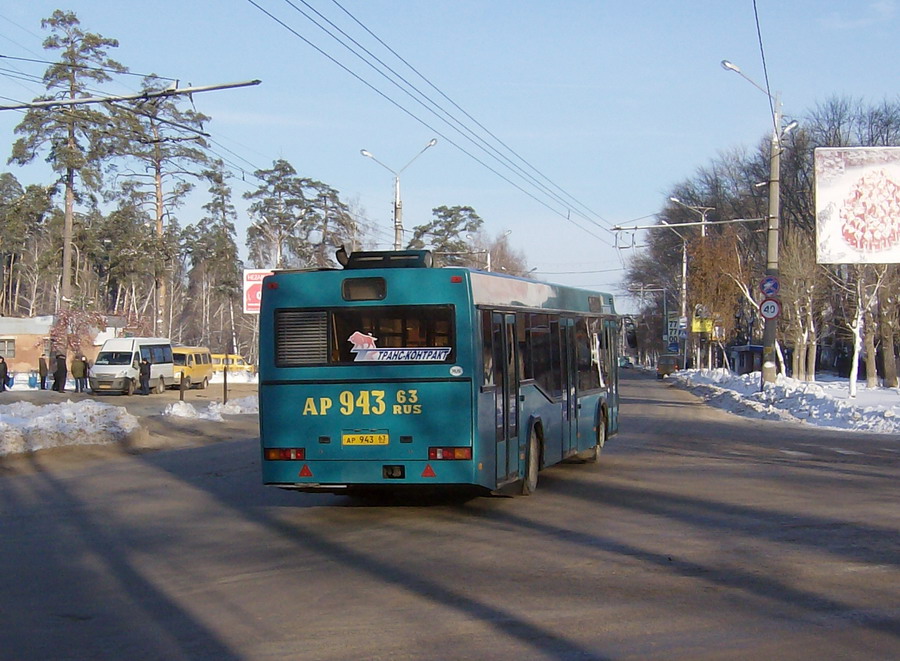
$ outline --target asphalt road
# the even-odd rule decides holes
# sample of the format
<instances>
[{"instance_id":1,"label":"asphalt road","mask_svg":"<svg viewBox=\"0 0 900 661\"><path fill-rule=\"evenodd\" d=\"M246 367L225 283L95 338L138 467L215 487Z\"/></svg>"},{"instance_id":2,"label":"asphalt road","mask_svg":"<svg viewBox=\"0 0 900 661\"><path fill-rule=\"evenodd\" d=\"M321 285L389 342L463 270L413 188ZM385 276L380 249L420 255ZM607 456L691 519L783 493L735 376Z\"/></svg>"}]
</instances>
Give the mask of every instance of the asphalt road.
<instances>
[{"instance_id":1,"label":"asphalt road","mask_svg":"<svg viewBox=\"0 0 900 661\"><path fill-rule=\"evenodd\" d=\"M370 501L265 489L260 485L256 438L248 438L85 463L0 478L0 659L814 659L900 659L900 509L898 505L899 441L894 437L832 432L734 417L704 406L692 395L628 370L624 378L623 432L609 441L600 464L568 464L542 471L536 495L516 498L441 498Z\"/></svg>"}]
</instances>

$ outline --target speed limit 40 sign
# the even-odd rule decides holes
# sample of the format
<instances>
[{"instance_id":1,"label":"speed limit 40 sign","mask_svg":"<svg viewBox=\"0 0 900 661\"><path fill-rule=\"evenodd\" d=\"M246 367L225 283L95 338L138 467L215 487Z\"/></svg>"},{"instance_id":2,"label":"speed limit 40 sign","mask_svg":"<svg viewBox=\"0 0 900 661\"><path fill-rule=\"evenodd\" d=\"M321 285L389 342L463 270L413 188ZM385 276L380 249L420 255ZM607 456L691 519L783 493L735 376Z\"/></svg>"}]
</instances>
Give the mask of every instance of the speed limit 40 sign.
<instances>
[{"instance_id":1,"label":"speed limit 40 sign","mask_svg":"<svg viewBox=\"0 0 900 661\"><path fill-rule=\"evenodd\" d=\"M778 299L770 298L765 298L760 305L760 313L764 319L768 320L777 318L781 313L781 304Z\"/></svg>"}]
</instances>

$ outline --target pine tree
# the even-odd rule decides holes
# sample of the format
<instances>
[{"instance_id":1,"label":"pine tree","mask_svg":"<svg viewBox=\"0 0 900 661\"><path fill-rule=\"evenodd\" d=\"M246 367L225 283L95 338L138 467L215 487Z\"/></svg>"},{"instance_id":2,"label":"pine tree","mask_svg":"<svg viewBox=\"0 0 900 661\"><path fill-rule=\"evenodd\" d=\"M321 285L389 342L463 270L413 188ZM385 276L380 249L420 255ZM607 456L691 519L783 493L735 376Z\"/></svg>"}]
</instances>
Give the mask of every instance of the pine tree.
<instances>
[{"instance_id":1,"label":"pine tree","mask_svg":"<svg viewBox=\"0 0 900 661\"><path fill-rule=\"evenodd\" d=\"M170 244L178 231L166 231L165 218L173 219L173 210L178 208L194 186L193 180L202 178L209 162L205 149L207 145L202 128L208 117L190 108L184 108L184 97L157 97L151 99L131 102L126 105L116 104L112 111L111 131L115 150L125 166L138 165L129 168L120 184L120 192L151 211L160 245ZM162 321L162 326L156 329L157 333L169 335L168 319L171 315L170 285L175 286L176 256L168 250L161 253L155 277L157 294L157 322ZM144 92L158 92L165 88L165 82L154 76L144 78L143 85ZM111 169L118 175L118 166Z\"/></svg>"},{"instance_id":2,"label":"pine tree","mask_svg":"<svg viewBox=\"0 0 900 661\"><path fill-rule=\"evenodd\" d=\"M10 162L27 165L42 151L47 150L47 161L60 176L65 192L65 211L63 229L63 260L61 290L62 305L66 307L71 298L71 267L75 204L84 192L97 191L101 182L99 163L107 156L105 128L108 120L107 115L94 107L74 104L35 107L28 110L15 131L21 137L14 143ZM107 72L126 72L125 67L108 57L107 50L118 46L118 41L83 31L75 13L56 10L51 17L42 21L42 27L52 32L43 45L45 49L60 51L60 60L46 69L44 80L48 94L37 101L70 101L90 96L89 86L111 80Z\"/></svg>"}]
</instances>

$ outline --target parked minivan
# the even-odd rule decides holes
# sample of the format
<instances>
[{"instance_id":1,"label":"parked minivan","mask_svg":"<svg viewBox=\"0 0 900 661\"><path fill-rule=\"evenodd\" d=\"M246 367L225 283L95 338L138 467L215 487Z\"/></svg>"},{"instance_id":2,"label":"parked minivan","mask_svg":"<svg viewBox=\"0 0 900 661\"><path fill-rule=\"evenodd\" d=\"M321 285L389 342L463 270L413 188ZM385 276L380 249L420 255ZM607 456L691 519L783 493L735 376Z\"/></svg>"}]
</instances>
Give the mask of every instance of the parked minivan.
<instances>
[{"instance_id":1,"label":"parked minivan","mask_svg":"<svg viewBox=\"0 0 900 661\"><path fill-rule=\"evenodd\" d=\"M150 385L155 392L160 393L167 387L174 385L173 354L170 340L165 338L151 338L131 337L109 339L105 341L88 375L91 389L94 393L115 392L132 395L139 386L139 365L142 358L147 358L151 365Z\"/></svg>"},{"instance_id":2,"label":"parked minivan","mask_svg":"<svg viewBox=\"0 0 900 661\"><path fill-rule=\"evenodd\" d=\"M172 348L174 369L175 384L179 386L184 382L185 389L196 387L200 389L206 389L213 374L213 368L210 350L206 347L177 346Z\"/></svg>"},{"instance_id":3,"label":"parked minivan","mask_svg":"<svg viewBox=\"0 0 900 661\"><path fill-rule=\"evenodd\" d=\"M255 373L255 367L241 356L237 354L212 354L213 370L217 372L223 372L226 366L230 374L238 373L251 375Z\"/></svg>"}]
</instances>

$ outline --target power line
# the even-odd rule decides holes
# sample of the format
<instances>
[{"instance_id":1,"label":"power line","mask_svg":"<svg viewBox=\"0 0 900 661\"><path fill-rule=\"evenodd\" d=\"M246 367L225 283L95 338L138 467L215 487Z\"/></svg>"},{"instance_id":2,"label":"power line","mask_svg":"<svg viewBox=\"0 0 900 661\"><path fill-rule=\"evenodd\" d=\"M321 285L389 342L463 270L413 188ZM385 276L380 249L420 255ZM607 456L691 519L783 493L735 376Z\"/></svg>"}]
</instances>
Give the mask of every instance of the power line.
<instances>
[{"instance_id":1,"label":"power line","mask_svg":"<svg viewBox=\"0 0 900 661\"><path fill-rule=\"evenodd\" d=\"M106 73L112 73L122 75L136 76L146 78L150 77L173 82L178 81L175 78L160 76L156 74L145 74L127 71L122 71L100 67L95 67L70 63L64 65L69 68ZM18 57L0 54L0 59L5 59L45 64L55 66L63 63L31 58Z\"/></svg>"},{"instance_id":2,"label":"power line","mask_svg":"<svg viewBox=\"0 0 900 661\"><path fill-rule=\"evenodd\" d=\"M563 213L507 177L464 148L455 141L389 96L357 73L305 37L292 27L253 0L246 0L253 6L333 63L339 67L394 106L413 119L437 134L468 156L505 181L555 214L565 219L600 241L612 246L609 242L572 219L570 215ZM423 106L422 102L415 97L372 64L366 62L383 76ZM344 44L346 48L365 61L360 55ZM319 28L325 30L321 25L313 21ZM286 0L293 7L297 8L290 0ZM339 38L329 33L335 39L342 43ZM305 13L299 12L311 20ZM609 231L605 228L600 228Z\"/></svg>"},{"instance_id":3,"label":"power line","mask_svg":"<svg viewBox=\"0 0 900 661\"><path fill-rule=\"evenodd\" d=\"M522 163L565 196L572 202L608 223L607 221L584 205L563 189L553 182L507 144L448 96L415 67L392 48L359 20L336 0L331 1L358 25L448 102ZM486 141L476 136L479 141L486 145L514 168L552 195L556 196L545 186L529 175ZM465 127L474 136L474 131ZM462 122L453 119L462 126ZM405 78L400 78L409 84ZM449 117L449 113L442 109ZM414 89L419 90L411 85Z\"/></svg>"}]
</instances>

